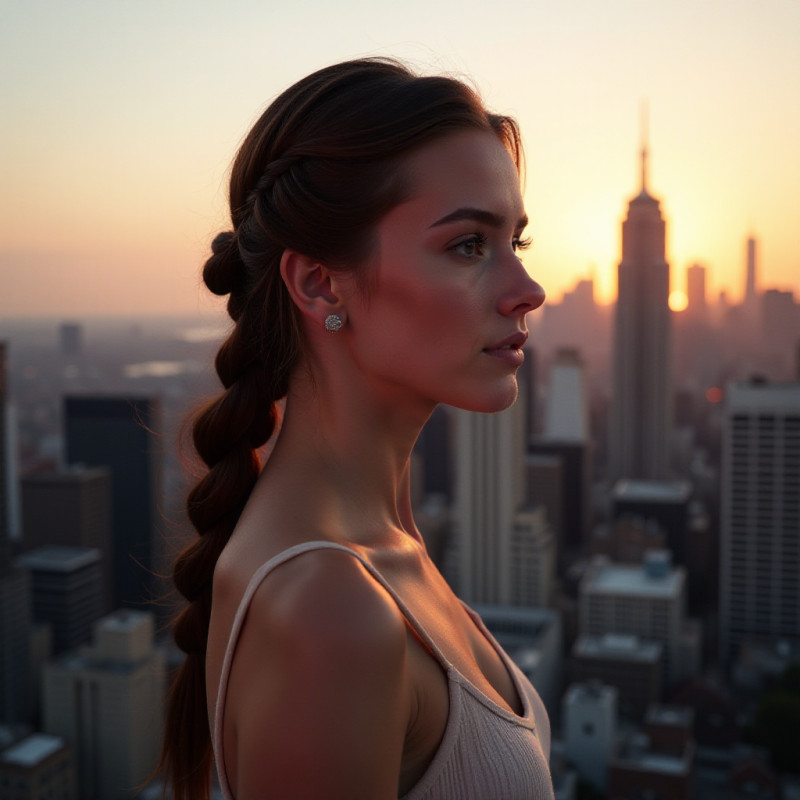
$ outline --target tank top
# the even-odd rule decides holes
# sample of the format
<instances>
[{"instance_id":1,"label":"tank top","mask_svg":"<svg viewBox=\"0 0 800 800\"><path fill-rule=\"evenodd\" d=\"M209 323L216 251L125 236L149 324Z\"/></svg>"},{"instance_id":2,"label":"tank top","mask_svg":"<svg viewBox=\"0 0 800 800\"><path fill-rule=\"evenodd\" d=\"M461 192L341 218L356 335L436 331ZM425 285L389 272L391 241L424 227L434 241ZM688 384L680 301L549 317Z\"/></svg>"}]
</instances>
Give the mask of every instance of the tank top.
<instances>
[{"instance_id":1,"label":"tank top","mask_svg":"<svg viewBox=\"0 0 800 800\"><path fill-rule=\"evenodd\" d=\"M323 549L341 550L354 556L392 597L409 625L429 648L446 673L449 692L449 712L444 734L437 751L422 777L400 800L553 800L554 796L548 763L550 744L550 728L547 713L538 693L489 632L478 615L466 606L466 610L480 630L497 652L509 673L523 706L522 717L503 708L465 678L448 660L382 575L358 553L342 545L325 541L311 541L292 547L278 554L260 567L249 582L235 615L222 665L211 734L216 766L221 788L226 800L234 800L224 766L222 732L227 686L235 650L252 597L268 574L282 564L308 551Z\"/></svg>"}]
</instances>

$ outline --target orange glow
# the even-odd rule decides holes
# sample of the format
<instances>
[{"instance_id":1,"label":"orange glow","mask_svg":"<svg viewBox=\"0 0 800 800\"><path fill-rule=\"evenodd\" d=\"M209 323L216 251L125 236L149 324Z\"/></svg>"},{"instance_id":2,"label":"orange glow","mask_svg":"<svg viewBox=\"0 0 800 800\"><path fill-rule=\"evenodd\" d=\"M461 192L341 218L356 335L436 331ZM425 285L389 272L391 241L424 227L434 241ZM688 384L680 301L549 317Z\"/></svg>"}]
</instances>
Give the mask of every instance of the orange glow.
<instances>
[{"instance_id":1,"label":"orange glow","mask_svg":"<svg viewBox=\"0 0 800 800\"><path fill-rule=\"evenodd\" d=\"M670 309L674 312L684 311L688 305L688 297L684 292L677 290L670 292L668 302Z\"/></svg>"},{"instance_id":2,"label":"orange glow","mask_svg":"<svg viewBox=\"0 0 800 800\"><path fill-rule=\"evenodd\" d=\"M706 392L706 400L711 403L716 404L722 402L724 396L723 391L720 387L710 387Z\"/></svg>"}]
</instances>

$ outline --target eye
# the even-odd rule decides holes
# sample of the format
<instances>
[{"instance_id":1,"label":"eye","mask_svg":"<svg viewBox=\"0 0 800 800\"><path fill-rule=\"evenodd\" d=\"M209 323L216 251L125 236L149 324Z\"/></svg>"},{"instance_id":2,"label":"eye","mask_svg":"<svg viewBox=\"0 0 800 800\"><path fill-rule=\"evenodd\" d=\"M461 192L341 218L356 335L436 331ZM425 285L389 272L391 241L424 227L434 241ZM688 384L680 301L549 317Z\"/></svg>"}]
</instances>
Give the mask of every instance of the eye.
<instances>
[{"instance_id":1,"label":"eye","mask_svg":"<svg viewBox=\"0 0 800 800\"><path fill-rule=\"evenodd\" d=\"M512 240L512 247L515 252L525 250L529 248L532 243L532 239L529 237L522 238L516 235Z\"/></svg>"},{"instance_id":2,"label":"eye","mask_svg":"<svg viewBox=\"0 0 800 800\"><path fill-rule=\"evenodd\" d=\"M470 258L479 257L484 255L487 242L487 237L479 233L475 233L466 238L462 239L454 244L450 249L458 254Z\"/></svg>"}]
</instances>

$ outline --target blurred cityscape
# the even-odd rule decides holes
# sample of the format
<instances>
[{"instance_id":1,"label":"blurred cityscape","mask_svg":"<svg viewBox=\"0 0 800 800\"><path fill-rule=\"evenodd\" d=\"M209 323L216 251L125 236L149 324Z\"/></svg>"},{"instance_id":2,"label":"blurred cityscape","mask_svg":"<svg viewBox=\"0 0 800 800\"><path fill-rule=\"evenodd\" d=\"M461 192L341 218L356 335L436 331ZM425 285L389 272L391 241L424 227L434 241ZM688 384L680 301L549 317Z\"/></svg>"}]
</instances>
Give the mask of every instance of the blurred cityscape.
<instances>
[{"instance_id":1,"label":"blurred cityscape","mask_svg":"<svg viewBox=\"0 0 800 800\"><path fill-rule=\"evenodd\" d=\"M457 593L472 605L540 691L554 726L551 765L558 798L704 798L800 798L800 304L792 292L759 284L758 238L742 231L742 302L706 295L707 266L687 266L688 306L670 312L664 219L646 181L644 153L641 184L623 222L617 303L599 306L590 279L530 316L530 348L520 374L520 400L511 410L487 417L440 406L422 433L415 452L413 501L430 552ZM167 683L181 656L170 643L168 623L177 603L167 580L173 556L192 535L181 506L197 465L186 441L185 416L218 387L211 363L226 329L222 319L98 320L0 320L0 798L107 799L160 796L158 784L142 787L156 765Z\"/></svg>"}]
</instances>

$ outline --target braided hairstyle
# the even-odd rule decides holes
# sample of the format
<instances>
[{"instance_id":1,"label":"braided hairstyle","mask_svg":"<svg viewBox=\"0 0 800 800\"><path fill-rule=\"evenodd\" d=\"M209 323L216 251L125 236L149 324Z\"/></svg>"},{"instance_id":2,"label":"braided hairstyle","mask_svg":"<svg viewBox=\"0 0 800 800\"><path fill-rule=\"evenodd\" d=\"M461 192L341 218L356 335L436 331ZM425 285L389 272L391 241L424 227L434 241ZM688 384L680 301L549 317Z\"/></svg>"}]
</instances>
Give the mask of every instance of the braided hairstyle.
<instances>
[{"instance_id":1,"label":"braided hairstyle","mask_svg":"<svg viewBox=\"0 0 800 800\"><path fill-rule=\"evenodd\" d=\"M217 353L215 364L224 391L198 412L193 425L193 444L209 470L188 494L186 511L199 536L179 555L174 566L174 583L188 602L174 622L174 640L187 655L170 692L161 766L177 800L208 798L212 758L205 690L205 655L211 608L213 569L238 520L261 468L257 450L272 436L278 417L276 402L287 394L289 379L303 345L298 314L279 273L281 254L288 248L322 262L330 269L351 270L363 288L368 277L357 271L369 254L375 224L407 195L401 160L415 149L458 129L488 130L499 137L520 169L521 147L517 125L509 118L488 113L473 90L461 82L447 77L418 77L397 61L385 59L364 59L337 64L309 75L280 95L264 112L242 144L232 168L229 199L233 230L218 234L203 272L204 283L216 295L229 295L227 310L236 325Z\"/></svg>"}]
</instances>

